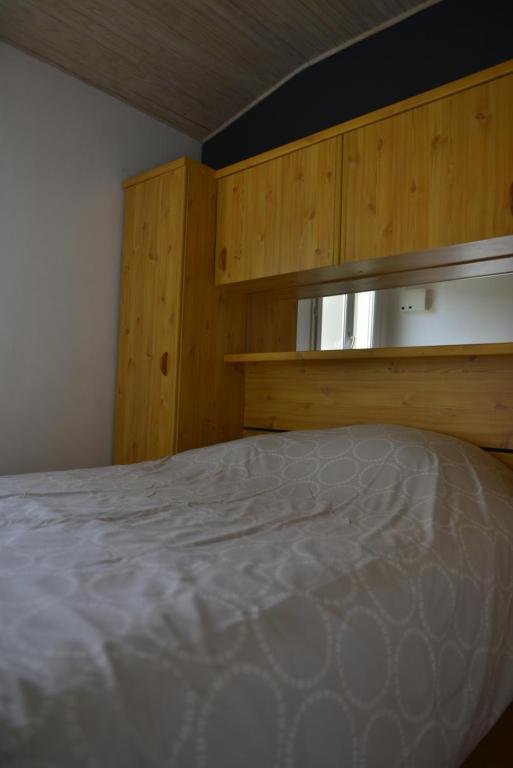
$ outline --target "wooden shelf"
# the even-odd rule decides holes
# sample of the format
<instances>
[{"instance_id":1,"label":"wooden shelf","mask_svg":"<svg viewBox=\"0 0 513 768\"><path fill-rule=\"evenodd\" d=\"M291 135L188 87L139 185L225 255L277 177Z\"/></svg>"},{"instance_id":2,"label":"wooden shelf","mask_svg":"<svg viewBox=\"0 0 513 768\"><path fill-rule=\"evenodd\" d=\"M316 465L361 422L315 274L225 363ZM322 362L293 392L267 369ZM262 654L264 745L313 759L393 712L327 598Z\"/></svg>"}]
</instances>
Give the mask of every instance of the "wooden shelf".
<instances>
[{"instance_id":1,"label":"wooden shelf","mask_svg":"<svg viewBox=\"0 0 513 768\"><path fill-rule=\"evenodd\" d=\"M223 357L226 363L283 362L345 360L380 358L444 357L473 356L490 356L513 355L513 342L501 343L452 345L434 346L397 347L362 349L306 351L246 353L234 354L228 354Z\"/></svg>"}]
</instances>

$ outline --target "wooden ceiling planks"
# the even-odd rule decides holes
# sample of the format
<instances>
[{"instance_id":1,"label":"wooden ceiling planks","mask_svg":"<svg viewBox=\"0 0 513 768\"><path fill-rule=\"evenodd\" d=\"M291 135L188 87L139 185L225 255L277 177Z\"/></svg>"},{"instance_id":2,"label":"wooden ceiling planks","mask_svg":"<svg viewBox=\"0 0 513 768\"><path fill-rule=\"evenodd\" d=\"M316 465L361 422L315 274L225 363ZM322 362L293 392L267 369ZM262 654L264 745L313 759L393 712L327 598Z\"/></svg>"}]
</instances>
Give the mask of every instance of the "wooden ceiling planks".
<instances>
[{"instance_id":1,"label":"wooden ceiling planks","mask_svg":"<svg viewBox=\"0 0 513 768\"><path fill-rule=\"evenodd\" d=\"M424 0L249 0L107 0L0 0L0 38L119 98L198 139L203 139L296 69L322 54L406 13L418 10L427 4Z\"/></svg>"}]
</instances>

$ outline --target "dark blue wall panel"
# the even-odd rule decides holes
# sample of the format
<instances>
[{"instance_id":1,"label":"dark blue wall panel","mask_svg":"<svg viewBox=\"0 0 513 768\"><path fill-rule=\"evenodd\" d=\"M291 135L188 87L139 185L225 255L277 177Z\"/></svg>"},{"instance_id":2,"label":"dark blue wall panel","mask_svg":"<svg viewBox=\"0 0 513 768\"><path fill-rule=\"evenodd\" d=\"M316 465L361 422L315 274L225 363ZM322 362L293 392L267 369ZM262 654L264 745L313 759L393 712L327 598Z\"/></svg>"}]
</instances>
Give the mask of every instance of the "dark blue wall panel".
<instances>
[{"instance_id":1,"label":"dark blue wall panel","mask_svg":"<svg viewBox=\"0 0 513 768\"><path fill-rule=\"evenodd\" d=\"M513 0L441 0L443 1L310 67L294 77L226 128L206 142L203 147L203 162L212 167L219 168L339 123L493 65L513 57Z\"/></svg>"}]
</instances>

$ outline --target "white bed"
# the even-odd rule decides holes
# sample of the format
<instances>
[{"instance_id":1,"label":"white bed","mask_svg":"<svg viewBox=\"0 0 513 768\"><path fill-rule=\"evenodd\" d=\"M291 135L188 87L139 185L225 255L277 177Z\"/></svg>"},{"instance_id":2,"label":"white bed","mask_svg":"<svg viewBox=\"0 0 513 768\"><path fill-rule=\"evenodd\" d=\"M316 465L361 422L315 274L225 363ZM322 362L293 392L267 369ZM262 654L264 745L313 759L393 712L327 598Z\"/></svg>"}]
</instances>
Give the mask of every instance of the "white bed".
<instances>
[{"instance_id":1,"label":"white bed","mask_svg":"<svg viewBox=\"0 0 513 768\"><path fill-rule=\"evenodd\" d=\"M0 478L0 764L6 768L193 768L323 768L329 766L439 768L458 767L513 698L513 473L477 448L438 434L393 426L363 426L340 429L257 437L184 453L168 459L131 466Z\"/></svg>"}]
</instances>

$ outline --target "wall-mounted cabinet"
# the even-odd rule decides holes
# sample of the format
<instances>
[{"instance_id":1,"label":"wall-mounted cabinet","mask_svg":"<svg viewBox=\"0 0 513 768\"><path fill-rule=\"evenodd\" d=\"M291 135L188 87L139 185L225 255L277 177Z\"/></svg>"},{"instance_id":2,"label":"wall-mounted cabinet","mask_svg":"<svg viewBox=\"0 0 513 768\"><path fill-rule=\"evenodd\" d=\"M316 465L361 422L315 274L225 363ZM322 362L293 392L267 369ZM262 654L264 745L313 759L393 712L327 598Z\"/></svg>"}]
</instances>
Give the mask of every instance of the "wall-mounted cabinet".
<instances>
[{"instance_id":1,"label":"wall-mounted cabinet","mask_svg":"<svg viewBox=\"0 0 513 768\"><path fill-rule=\"evenodd\" d=\"M218 171L218 197L216 250L216 280L217 284L242 283L249 289L295 288L351 279L482 261L511 255L513 227L513 60L400 102Z\"/></svg>"},{"instance_id":2,"label":"wall-mounted cabinet","mask_svg":"<svg viewBox=\"0 0 513 768\"><path fill-rule=\"evenodd\" d=\"M341 144L341 136L312 145L253 166L219 179L216 244L216 282L221 285L332 265L339 260Z\"/></svg>"},{"instance_id":3,"label":"wall-mounted cabinet","mask_svg":"<svg viewBox=\"0 0 513 768\"><path fill-rule=\"evenodd\" d=\"M508 75L356 129L345 134L343 144L343 192L342 243L343 261L349 262L430 249L513 234L513 75Z\"/></svg>"}]
</instances>

